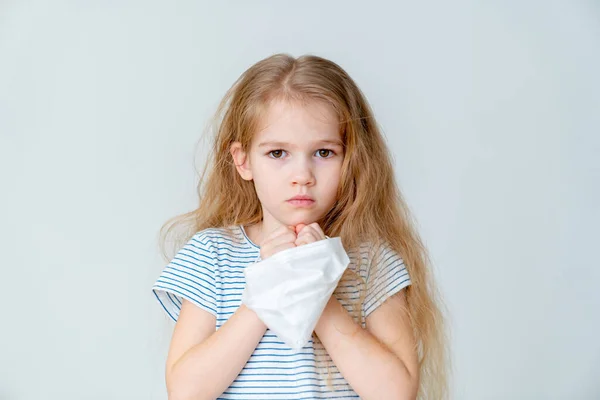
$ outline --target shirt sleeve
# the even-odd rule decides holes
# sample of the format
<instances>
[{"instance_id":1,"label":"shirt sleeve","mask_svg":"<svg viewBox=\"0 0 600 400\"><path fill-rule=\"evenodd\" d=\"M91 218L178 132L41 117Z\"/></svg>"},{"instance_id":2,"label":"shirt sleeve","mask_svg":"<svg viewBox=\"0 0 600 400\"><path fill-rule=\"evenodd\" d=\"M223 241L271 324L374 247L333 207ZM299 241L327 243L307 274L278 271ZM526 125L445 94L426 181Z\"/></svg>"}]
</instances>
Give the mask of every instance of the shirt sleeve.
<instances>
[{"instance_id":1,"label":"shirt sleeve","mask_svg":"<svg viewBox=\"0 0 600 400\"><path fill-rule=\"evenodd\" d=\"M391 296L397 293L404 288L412 283L411 282L408 272L405 267L402 257L390 247L389 243L385 242L382 246L383 249L374 261L375 265L375 269L372 267L367 278L367 291L364 304L364 312L365 318L387 300Z\"/></svg>"},{"instance_id":2,"label":"shirt sleeve","mask_svg":"<svg viewBox=\"0 0 600 400\"><path fill-rule=\"evenodd\" d=\"M217 317L215 274L212 253L208 243L209 239L203 236L198 232L180 249L171 261L162 271L152 288L153 293L166 312L175 322L178 318L183 298Z\"/></svg>"}]
</instances>

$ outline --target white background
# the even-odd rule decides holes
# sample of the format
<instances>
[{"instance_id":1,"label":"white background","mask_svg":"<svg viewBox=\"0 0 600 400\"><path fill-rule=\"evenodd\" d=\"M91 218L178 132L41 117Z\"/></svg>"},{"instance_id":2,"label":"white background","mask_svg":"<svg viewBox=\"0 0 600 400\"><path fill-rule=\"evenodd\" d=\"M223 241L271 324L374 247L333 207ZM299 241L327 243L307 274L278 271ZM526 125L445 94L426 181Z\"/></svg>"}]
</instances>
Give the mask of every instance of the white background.
<instances>
[{"instance_id":1,"label":"white background","mask_svg":"<svg viewBox=\"0 0 600 400\"><path fill-rule=\"evenodd\" d=\"M323 55L342 65L365 91L393 151L398 180L433 258L437 279L452 314L453 399L600 399L600 266L597 258L600 193L600 4L590 1L453 1L395 2L303 1L204 2L92 1L0 1L0 239L2 243L0 357L0 399L165 399L164 362L173 325L149 290L163 267L157 244L158 228L168 218L196 207L196 169L202 165L202 149L195 146L220 98L239 75L253 63L276 52Z\"/></svg>"}]
</instances>

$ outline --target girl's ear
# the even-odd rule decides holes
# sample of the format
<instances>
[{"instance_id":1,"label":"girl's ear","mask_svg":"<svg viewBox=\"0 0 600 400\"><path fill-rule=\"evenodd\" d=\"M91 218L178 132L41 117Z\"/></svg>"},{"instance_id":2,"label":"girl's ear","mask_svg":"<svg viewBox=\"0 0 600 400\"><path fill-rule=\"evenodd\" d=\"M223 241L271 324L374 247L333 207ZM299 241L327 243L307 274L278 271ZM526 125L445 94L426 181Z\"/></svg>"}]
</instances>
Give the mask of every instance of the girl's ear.
<instances>
[{"instance_id":1,"label":"girl's ear","mask_svg":"<svg viewBox=\"0 0 600 400\"><path fill-rule=\"evenodd\" d=\"M252 180L252 172L250 168L250 161L248 156L243 150L240 142L235 142L231 145L230 152L234 161L237 170L241 177L245 180Z\"/></svg>"}]
</instances>

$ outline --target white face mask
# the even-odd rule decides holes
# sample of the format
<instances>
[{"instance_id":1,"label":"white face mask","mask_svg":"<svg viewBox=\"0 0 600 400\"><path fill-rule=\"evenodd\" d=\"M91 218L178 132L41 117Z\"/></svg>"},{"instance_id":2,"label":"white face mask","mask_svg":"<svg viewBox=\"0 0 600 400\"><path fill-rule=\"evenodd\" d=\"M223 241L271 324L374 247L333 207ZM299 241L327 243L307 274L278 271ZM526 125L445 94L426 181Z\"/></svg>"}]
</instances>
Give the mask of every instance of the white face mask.
<instances>
[{"instance_id":1,"label":"white face mask","mask_svg":"<svg viewBox=\"0 0 600 400\"><path fill-rule=\"evenodd\" d=\"M339 237L333 238L328 238L282 251L245 269L246 286L242 295L242 303L254 311L257 315L279 338L293 349L298 350L307 344L322 313L350 261Z\"/></svg>"}]
</instances>

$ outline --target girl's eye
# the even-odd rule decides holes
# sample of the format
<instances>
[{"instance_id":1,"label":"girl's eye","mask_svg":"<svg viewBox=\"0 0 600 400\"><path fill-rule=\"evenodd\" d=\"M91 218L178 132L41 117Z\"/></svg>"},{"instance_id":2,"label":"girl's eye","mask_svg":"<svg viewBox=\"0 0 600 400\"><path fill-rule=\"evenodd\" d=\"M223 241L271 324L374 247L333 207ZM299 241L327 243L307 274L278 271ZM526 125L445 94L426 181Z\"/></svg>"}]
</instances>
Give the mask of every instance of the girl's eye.
<instances>
[{"instance_id":1,"label":"girl's eye","mask_svg":"<svg viewBox=\"0 0 600 400\"><path fill-rule=\"evenodd\" d=\"M321 154L323 154L320 152L326 152L326 154L334 153L332 152L334 151L327 149L321 149L317 151ZM322 157L325 158L329 158L327 157Z\"/></svg>"},{"instance_id":2,"label":"girl's eye","mask_svg":"<svg viewBox=\"0 0 600 400\"><path fill-rule=\"evenodd\" d=\"M280 153L284 150L277 149L279 150L274 150L269 152L268 154L270 155L274 153ZM277 157L273 157L271 158L275 158L277 159L282 157L275 156Z\"/></svg>"}]
</instances>

